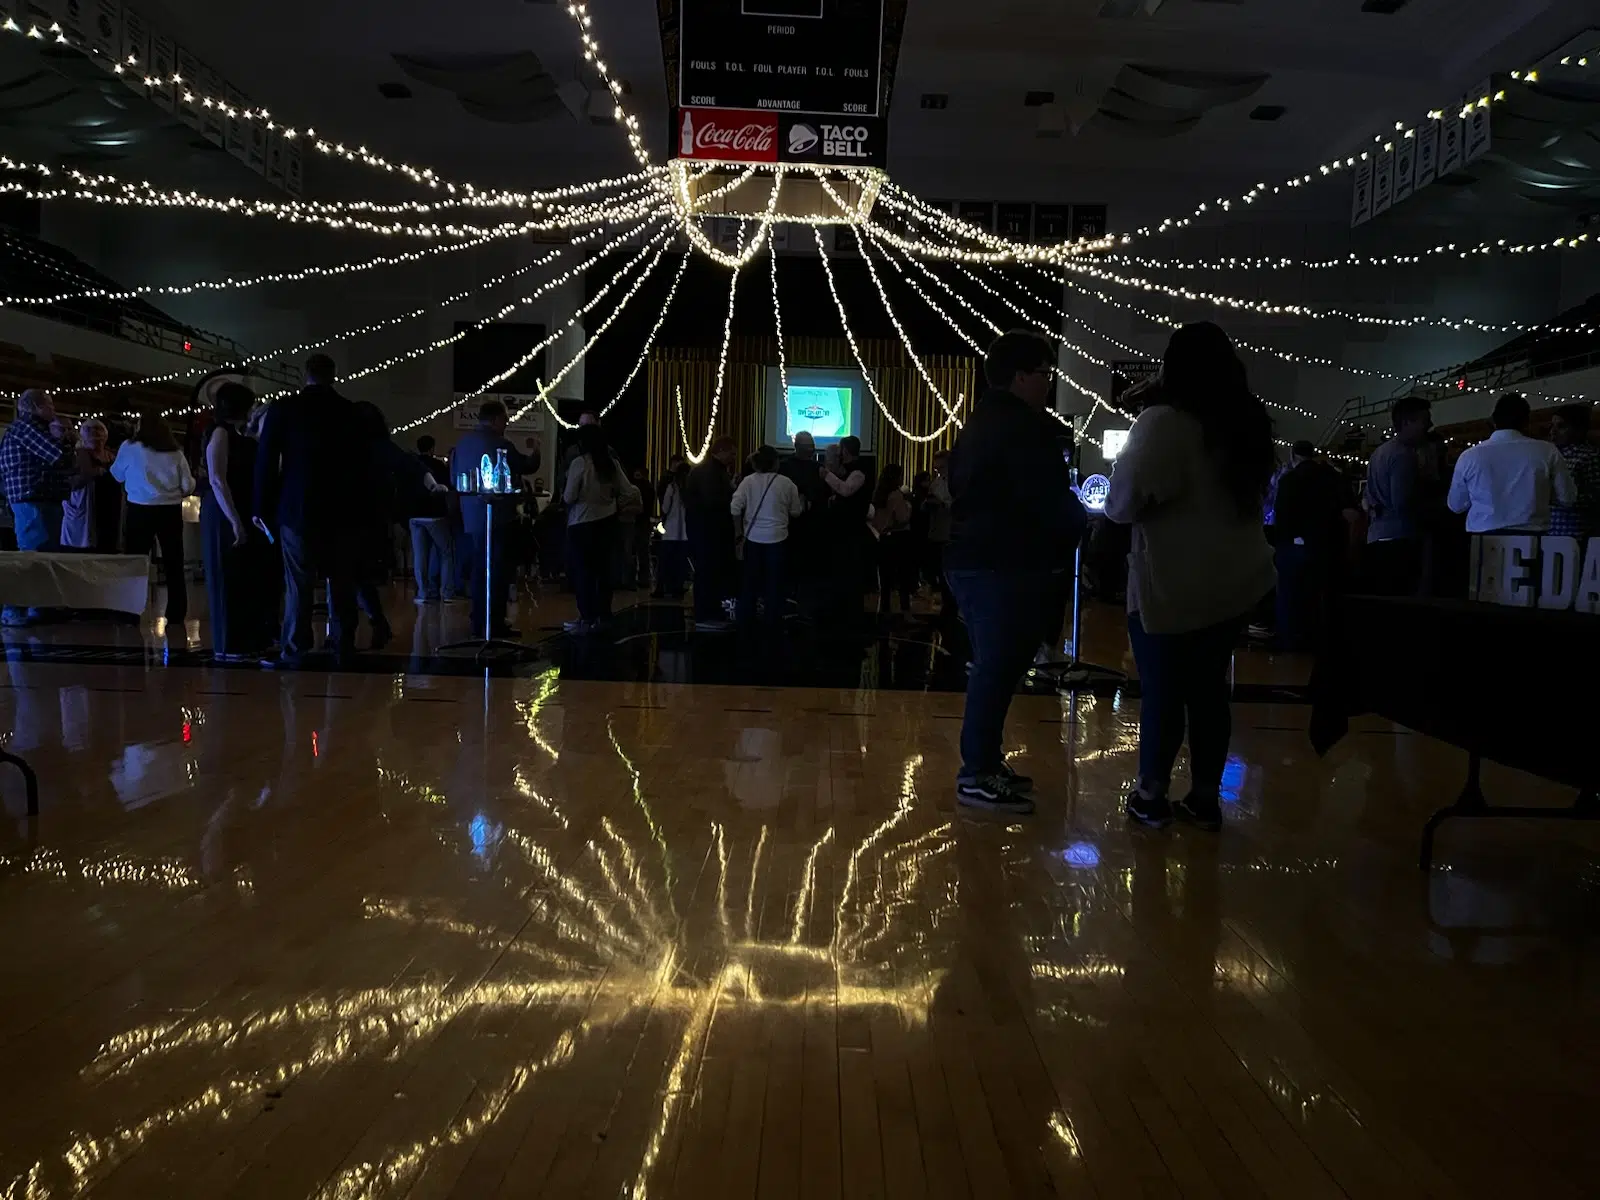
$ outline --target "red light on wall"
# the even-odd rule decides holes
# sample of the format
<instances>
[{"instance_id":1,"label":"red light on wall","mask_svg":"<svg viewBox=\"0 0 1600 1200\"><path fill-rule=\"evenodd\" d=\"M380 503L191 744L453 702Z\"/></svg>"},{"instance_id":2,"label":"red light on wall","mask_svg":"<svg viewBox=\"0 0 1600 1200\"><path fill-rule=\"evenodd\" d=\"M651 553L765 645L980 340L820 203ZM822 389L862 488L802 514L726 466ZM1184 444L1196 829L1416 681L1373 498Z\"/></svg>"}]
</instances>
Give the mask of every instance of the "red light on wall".
<instances>
[{"instance_id":1,"label":"red light on wall","mask_svg":"<svg viewBox=\"0 0 1600 1200\"><path fill-rule=\"evenodd\" d=\"M192 350L192 342L186 339L183 343L183 350L186 354Z\"/></svg>"},{"instance_id":2,"label":"red light on wall","mask_svg":"<svg viewBox=\"0 0 1600 1200\"><path fill-rule=\"evenodd\" d=\"M1456 385L1459 392L1467 390L1468 380L1464 377L1458 378Z\"/></svg>"},{"instance_id":3,"label":"red light on wall","mask_svg":"<svg viewBox=\"0 0 1600 1200\"><path fill-rule=\"evenodd\" d=\"M192 740L192 724L188 721L184 721L182 727L182 743L189 744Z\"/></svg>"}]
</instances>

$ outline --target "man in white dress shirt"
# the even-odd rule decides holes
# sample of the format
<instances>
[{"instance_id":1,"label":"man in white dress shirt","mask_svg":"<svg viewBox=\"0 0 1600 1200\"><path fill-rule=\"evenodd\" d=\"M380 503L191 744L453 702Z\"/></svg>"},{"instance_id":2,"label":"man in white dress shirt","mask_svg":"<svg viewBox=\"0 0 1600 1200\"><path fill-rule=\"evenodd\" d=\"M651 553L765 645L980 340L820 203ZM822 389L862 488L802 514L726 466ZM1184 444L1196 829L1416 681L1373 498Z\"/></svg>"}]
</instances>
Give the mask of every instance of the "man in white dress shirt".
<instances>
[{"instance_id":1,"label":"man in white dress shirt","mask_svg":"<svg viewBox=\"0 0 1600 1200\"><path fill-rule=\"evenodd\" d=\"M1465 451L1457 463L1448 496L1448 506L1453 512L1466 513L1468 533L1516 532L1545 533L1549 529L1552 497L1561 504L1575 504L1578 492L1566 461L1554 444L1526 436L1531 409L1525 397L1509 392L1499 398L1492 416L1495 431L1489 439Z\"/></svg>"}]
</instances>

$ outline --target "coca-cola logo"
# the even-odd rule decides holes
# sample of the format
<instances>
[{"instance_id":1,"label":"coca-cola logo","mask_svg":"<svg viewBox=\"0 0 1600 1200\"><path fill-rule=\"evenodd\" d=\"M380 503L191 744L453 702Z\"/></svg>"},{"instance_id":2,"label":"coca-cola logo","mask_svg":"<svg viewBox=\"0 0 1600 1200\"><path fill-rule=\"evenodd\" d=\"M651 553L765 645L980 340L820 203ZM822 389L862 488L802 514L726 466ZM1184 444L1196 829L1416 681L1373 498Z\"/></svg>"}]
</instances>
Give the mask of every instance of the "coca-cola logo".
<instances>
[{"instance_id":1,"label":"coca-cola logo","mask_svg":"<svg viewBox=\"0 0 1600 1200\"><path fill-rule=\"evenodd\" d=\"M775 162L778 157L779 122L776 114L748 111L688 109L683 112L680 131L680 154L685 157L752 162Z\"/></svg>"},{"instance_id":2,"label":"coca-cola logo","mask_svg":"<svg viewBox=\"0 0 1600 1200\"><path fill-rule=\"evenodd\" d=\"M777 123L765 124L752 122L736 127L724 127L713 125L704 125L696 133L696 148L702 150L711 149L752 153L763 153L774 149Z\"/></svg>"}]
</instances>

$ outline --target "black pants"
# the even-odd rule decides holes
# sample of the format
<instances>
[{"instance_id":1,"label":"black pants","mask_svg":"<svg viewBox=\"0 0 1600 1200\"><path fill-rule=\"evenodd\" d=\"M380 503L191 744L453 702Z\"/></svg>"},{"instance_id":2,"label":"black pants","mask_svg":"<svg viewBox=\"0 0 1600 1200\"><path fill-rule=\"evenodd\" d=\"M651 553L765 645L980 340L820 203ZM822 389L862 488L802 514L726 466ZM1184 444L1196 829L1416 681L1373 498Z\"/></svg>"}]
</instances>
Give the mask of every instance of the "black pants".
<instances>
[{"instance_id":1,"label":"black pants","mask_svg":"<svg viewBox=\"0 0 1600 1200\"><path fill-rule=\"evenodd\" d=\"M733 562L731 516L720 531L705 524L691 524L689 532L690 552L694 568L693 613L695 621L714 621L726 619L722 602L731 596Z\"/></svg>"},{"instance_id":2,"label":"black pants","mask_svg":"<svg viewBox=\"0 0 1600 1200\"><path fill-rule=\"evenodd\" d=\"M1148 795L1165 794L1186 732L1190 743L1191 791L1196 796L1217 797L1221 789L1231 735L1231 719L1228 668L1238 637L1248 618L1246 614L1205 628L1176 634L1150 634L1144 629L1139 613L1129 614L1130 640L1140 677L1141 700L1140 707L1139 785Z\"/></svg>"},{"instance_id":3,"label":"black pants","mask_svg":"<svg viewBox=\"0 0 1600 1200\"><path fill-rule=\"evenodd\" d=\"M578 523L569 527L568 545L572 558L568 565L573 582L580 618L591 623L611 616L614 577L614 558L617 552L618 520L613 516L594 521Z\"/></svg>"},{"instance_id":4,"label":"black pants","mask_svg":"<svg viewBox=\"0 0 1600 1200\"><path fill-rule=\"evenodd\" d=\"M1361 590L1372 594L1393 597L1416 596L1420 593L1424 560L1424 543L1422 538L1401 538L1367 543L1361 554Z\"/></svg>"},{"instance_id":5,"label":"black pants","mask_svg":"<svg viewBox=\"0 0 1600 1200\"><path fill-rule=\"evenodd\" d=\"M742 629L751 629L756 621L758 600L761 605L764 623L771 629L781 625L786 605L787 542L759 543L747 539L744 544L741 588L738 607L738 620Z\"/></svg>"},{"instance_id":6,"label":"black pants","mask_svg":"<svg viewBox=\"0 0 1600 1200\"><path fill-rule=\"evenodd\" d=\"M266 578L263 565L267 560L265 540L257 530L250 528L244 545L235 546L233 528L211 495L203 498L200 524L213 650L216 655L258 654L272 642L276 615L277 582Z\"/></svg>"},{"instance_id":7,"label":"black pants","mask_svg":"<svg viewBox=\"0 0 1600 1200\"><path fill-rule=\"evenodd\" d=\"M913 539L909 533L897 532L883 535L877 542L879 594L879 613L888 613L892 608L891 597L899 594L902 613L909 613L915 584L916 563Z\"/></svg>"},{"instance_id":8,"label":"black pants","mask_svg":"<svg viewBox=\"0 0 1600 1200\"><path fill-rule=\"evenodd\" d=\"M671 599L681 599L685 588L688 572L688 542L683 540L663 540L660 545L659 558L659 591L662 596Z\"/></svg>"},{"instance_id":9,"label":"black pants","mask_svg":"<svg viewBox=\"0 0 1600 1200\"><path fill-rule=\"evenodd\" d=\"M282 656L289 661L302 658L314 649L312 613L315 585L320 578L326 580L329 612L328 641L340 655L353 651L357 619L355 569L355 547L333 534L310 535L304 531L284 527L280 532L286 594L282 637Z\"/></svg>"},{"instance_id":10,"label":"black pants","mask_svg":"<svg viewBox=\"0 0 1600 1200\"><path fill-rule=\"evenodd\" d=\"M187 596L184 565L182 509L180 504L160 505L143 505L130 502L127 509L126 530L126 546L128 554L146 556L156 549L166 581L168 594L165 615L169 624L181 624L187 616Z\"/></svg>"}]
</instances>

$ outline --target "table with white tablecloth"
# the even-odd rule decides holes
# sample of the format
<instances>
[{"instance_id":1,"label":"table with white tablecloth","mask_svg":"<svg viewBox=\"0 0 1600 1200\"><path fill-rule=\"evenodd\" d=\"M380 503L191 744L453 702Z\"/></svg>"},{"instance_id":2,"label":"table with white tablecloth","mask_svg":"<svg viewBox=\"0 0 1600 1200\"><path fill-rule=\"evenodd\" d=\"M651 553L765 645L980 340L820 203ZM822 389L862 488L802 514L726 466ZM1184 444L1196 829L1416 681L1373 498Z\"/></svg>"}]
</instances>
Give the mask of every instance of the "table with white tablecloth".
<instances>
[{"instance_id":1,"label":"table with white tablecloth","mask_svg":"<svg viewBox=\"0 0 1600 1200\"><path fill-rule=\"evenodd\" d=\"M13 551L0 553L0 604L32 608L59 608L118 611L139 615L146 610L148 595L149 559L143 556L88 553Z\"/></svg>"}]
</instances>

